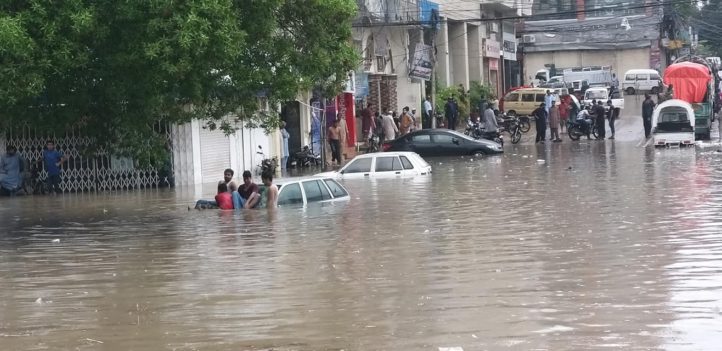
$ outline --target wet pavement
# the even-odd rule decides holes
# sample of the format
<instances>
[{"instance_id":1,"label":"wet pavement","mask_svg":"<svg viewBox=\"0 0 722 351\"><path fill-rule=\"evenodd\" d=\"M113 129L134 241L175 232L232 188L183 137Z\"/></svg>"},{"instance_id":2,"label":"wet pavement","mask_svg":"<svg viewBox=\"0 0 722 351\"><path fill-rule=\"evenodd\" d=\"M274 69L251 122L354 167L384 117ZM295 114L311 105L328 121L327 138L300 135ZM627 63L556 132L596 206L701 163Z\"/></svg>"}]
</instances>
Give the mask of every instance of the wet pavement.
<instances>
[{"instance_id":1,"label":"wet pavement","mask_svg":"<svg viewBox=\"0 0 722 351\"><path fill-rule=\"evenodd\" d=\"M534 145L508 145L503 157L430 160L435 170L430 178L345 182L353 197L349 203L241 213L186 210L196 195L190 190L0 199L0 350L438 350L441 346L475 350L718 350L722 329L722 154L695 148L659 150L637 147L635 143L609 141Z\"/></svg>"}]
</instances>

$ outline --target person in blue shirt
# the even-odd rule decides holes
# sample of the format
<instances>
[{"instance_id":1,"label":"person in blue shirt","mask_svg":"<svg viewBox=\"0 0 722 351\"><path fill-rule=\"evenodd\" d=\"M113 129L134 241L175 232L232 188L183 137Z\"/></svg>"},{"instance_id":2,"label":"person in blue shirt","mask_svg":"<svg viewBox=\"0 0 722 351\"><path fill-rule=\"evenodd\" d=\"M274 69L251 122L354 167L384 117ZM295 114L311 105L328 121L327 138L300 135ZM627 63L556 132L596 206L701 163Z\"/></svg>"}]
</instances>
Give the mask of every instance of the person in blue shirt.
<instances>
[{"instance_id":1,"label":"person in blue shirt","mask_svg":"<svg viewBox=\"0 0 722 351\"><path fill-rule=\"evenodd\" d=\"M57 193L61 192L60 186L61 180L60 174L62 165L67 159L60 150L56 150L54 141L48 140L46 144L46 147L43 151L43 156L42 161L47 174L47 181L49 189L54 192Z\"/></svg>"},{"instance_id":2,"label":"person in blue shirt","mask_svg":"<svg viewBox=\"0 0 722 351\"><path fill-rule=\"evenodd\" d=\"M22 188L22 175L24 162L14 146L8 145L6 149L6 153L0 160L0 195L11 196L15 195Z\"/></svg>"},{"instance_id":3,"label":"person in blue shirt","mask_svg":"<svg viewBox=\"0 0 722 351\"><path fill-rule=\"evenodd\" d=\"M289 149L289 141L290 135L286 129L286 122L282 121L280 130L282 139L281 168L284 172L287 168L288 159L290 154Z\"/></svg>"}]
</instances>

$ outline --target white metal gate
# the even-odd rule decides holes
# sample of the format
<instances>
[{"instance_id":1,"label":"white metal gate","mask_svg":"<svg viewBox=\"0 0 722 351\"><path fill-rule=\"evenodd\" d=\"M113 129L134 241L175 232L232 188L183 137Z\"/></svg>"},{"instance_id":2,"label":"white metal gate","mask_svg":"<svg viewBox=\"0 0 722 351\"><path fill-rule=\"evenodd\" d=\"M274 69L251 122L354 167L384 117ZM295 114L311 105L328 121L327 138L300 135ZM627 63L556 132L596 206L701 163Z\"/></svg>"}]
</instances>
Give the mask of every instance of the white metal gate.
<instances>
[{"instance_id":1,"label":"white metal gate","mask_svg":"<svg viewBox=\"0 0 722 351\"><path fill-rule=\"evenodd\" d=\"M6 144L15 146L25 161L26 178L36 177L38 181L45 181L47 173L38 161L42 159L42 152L46 145L47 140L54 140L57 149L69 158L62 168L60 188L65 192L90 192L97 191L138 189L172 185L172 161L168 159L168 165L164 171L152 168L146 169L136 169L132 159L113 156L103 150L91 150L92 140L90 136L84 135L78 130L73 130L63 135L44 135L29 127L22 127L5 133L4 137L0 135L0 143L4 152ZM169 127L164 124L156 124L156 132L161 133L170 144ZM37 165L36 172L31 171Z\"/></svg>"},{"instance_id":2,"label":"white metal gate","mask_svg":"<svg viewBox=\"0 0 722 351\"><path fill-rule=\"evenodd\" d=\"M230 148L231 146L228 138L223 131L217 130L200 129L200 143L201 165L202 183L210 183L222 178L223 170L230 167L231 163Z\"/></svg>"}]
</instances>

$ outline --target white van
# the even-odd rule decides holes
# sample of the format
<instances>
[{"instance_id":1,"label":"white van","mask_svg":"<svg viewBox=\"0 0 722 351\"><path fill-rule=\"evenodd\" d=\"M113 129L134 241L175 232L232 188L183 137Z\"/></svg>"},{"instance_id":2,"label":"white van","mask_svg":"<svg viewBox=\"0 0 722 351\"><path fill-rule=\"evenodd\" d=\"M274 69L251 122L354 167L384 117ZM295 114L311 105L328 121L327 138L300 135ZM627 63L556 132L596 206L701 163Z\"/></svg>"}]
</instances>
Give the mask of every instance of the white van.
<instances>
[{"instance_id":1,"label":"white van","mask_svg":"<svg viewBox=\"0 0 722 351\"><path fill-rule=\"evenodd\" d=\"M650 69L634 69L626 72L624 76L624 80L622 82L622 88L626 93L628 95L633 95L638 91L649 91L653 94L659 93L662 82L660 74L656 70Z\"/></svg>"}]
</instances>

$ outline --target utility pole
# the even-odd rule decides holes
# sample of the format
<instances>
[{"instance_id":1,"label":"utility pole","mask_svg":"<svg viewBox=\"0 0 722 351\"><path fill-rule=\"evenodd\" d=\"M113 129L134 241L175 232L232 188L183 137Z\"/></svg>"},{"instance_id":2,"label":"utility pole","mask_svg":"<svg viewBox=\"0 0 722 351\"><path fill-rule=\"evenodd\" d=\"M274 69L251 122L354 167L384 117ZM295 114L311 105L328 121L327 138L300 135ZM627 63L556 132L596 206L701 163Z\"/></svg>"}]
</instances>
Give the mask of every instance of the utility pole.
<instances>
[{"instance_id":1,"label":"utility pole","mask_svg":"<svg viewBox=\"0 0 722 351\"><path fill-rule=\"evenodd\" d=\"M437 61L436 56L437 51L436 44L437 24L432 20L432 30L433 30L431 46L432 51L431 55L432 63L432 73L431 80L432 88L431 86L432 110L430 117L431 119L431 125L432 129L437 128L436 113L436 98L436 87L437 69L436 65Z\"/></svg>"},{"instance_id":2,"label":"utility pole","mask_svg":"<svg viewBox=\"0 0 722 351\"><path fill-rule=\"evenodd\" d=\"M323 97L321 105L321 124L320 128L321 146L321 158L323 167L322 168L325 172L327 169L326 145L326 130L327 132L326 123L326 104L327 102L325 97Z\"/></svg>"}]
</instances>

